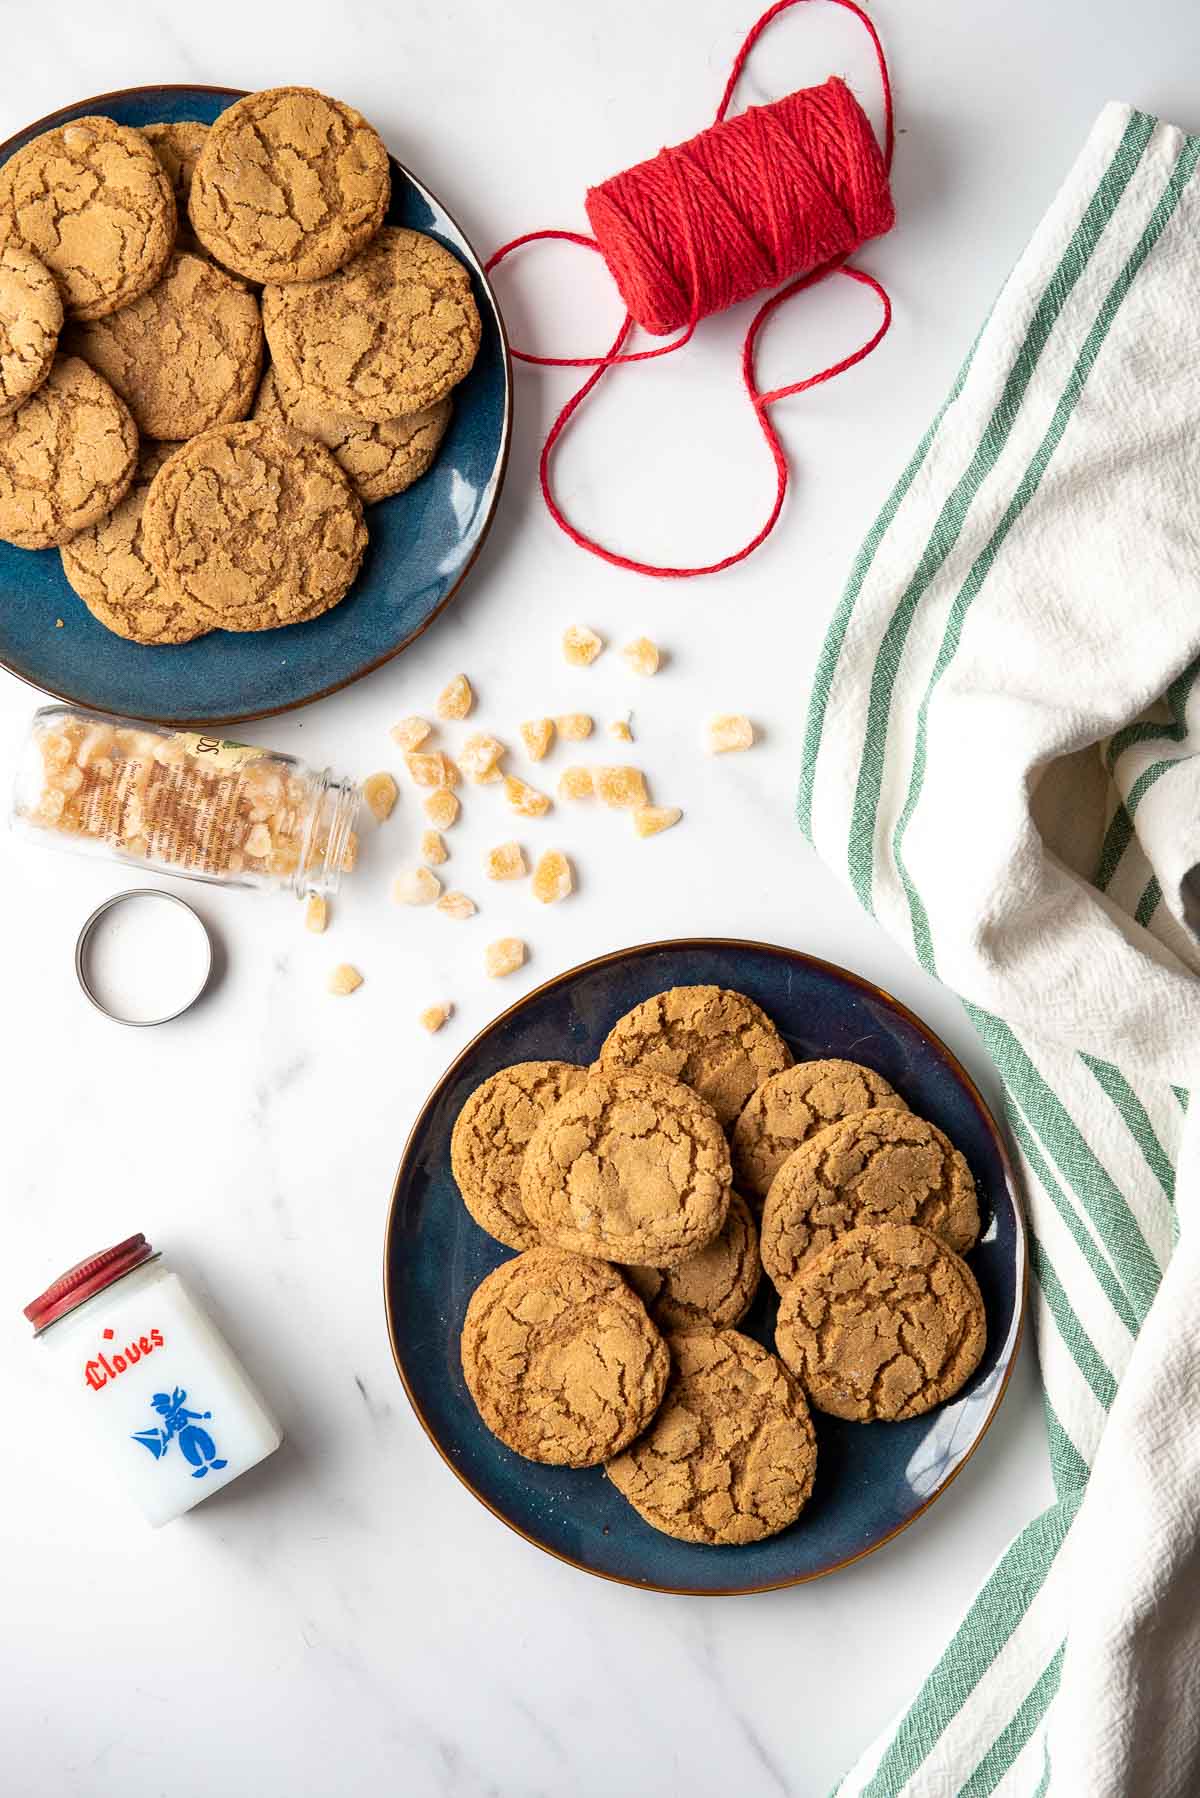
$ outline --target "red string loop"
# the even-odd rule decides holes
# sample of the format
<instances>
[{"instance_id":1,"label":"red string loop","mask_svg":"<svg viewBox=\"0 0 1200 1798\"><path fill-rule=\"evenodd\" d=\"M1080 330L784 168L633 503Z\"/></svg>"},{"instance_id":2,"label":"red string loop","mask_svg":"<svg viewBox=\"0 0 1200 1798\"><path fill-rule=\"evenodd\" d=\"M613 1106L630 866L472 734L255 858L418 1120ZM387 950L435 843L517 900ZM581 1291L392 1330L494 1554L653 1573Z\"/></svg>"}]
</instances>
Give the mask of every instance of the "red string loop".
<instances>
[{"instance_id":1,"label":"red string loop","mask_svg":"<svg viewBox=\"0 0 1200 1798\"><path fill-rule=\"evenodd\" d=\"M858 104L838 78L728 119L728 107L750 51L773 20L801 0L779 0L753 26L737 54L712 127L686 144L668 150L588 191L587 210L595 236L561 230L528 232L500 247L485 266L489 272L515 250L532 242L558 239L602 253L626 304L626 315L609 350L600 357L544 357L514 348L514 357L537 365L587 368L592 371L555 418L541 451L538 479L550 516L573 542L616 567L661 578L689 578L721 571L745 559L771 534L782 510L788 483L787 457L767 409L776 402L830 380L870 355L889 329L892 305L879 281L846 263L863 241L890 229L894 217L888 184L895 134L890 77L878 33L856 0L832 0L861 21L875 49L885 105L882 155ZM551 458L563 430L610 368L671 355L690 341L700 320L769 286L777 288L756 310L743 340L742 379L776 469L776 493L767 520L742 548L708 565L675 567L645 563L610 549L575 526L559 506L551 481ZM754 366L758 336L769 318L789 299L835 273L871 288L882 304L882 321L866 343L818 373L763 393ZM644 351L623 350L635 322L656 335L680 332L667 343Z\"/></svg>"}]
</instances>

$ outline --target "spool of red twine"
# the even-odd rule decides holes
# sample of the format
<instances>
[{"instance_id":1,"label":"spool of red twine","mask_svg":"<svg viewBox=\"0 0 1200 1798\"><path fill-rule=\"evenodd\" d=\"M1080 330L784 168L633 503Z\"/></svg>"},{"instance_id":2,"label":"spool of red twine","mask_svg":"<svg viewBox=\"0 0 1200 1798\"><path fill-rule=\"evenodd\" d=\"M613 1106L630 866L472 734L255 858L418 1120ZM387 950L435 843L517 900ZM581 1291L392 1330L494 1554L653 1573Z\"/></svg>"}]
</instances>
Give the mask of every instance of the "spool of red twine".
<instances>
[{"instance_id":1,"label":"spool of red twine","mask_svg":"<svg viewBox=\"0 0 1200 1798\"><path fill-rule=\"evenodd\" d=\"M685 578L719 571L746 558L768 537L782 510L788 479L788 462L767 410L774 402L830 379L869 355L889 328L891 312L887 294L874 278L845 264L861 243L889 231L895 219L888 181L895 140L887 63L875 28L854 0L833 0L860 19L875 48L884 96L885 136L881 152L864 112L838 77L730 118L726 117L734 88L753 45L774 18L800 0L780 0L757 21L738 53L712 127L589 190L585 205L594 236L555 229L528 233L499 248L487 265L489 271L515 249L536 240L560 239L600 251L626 307L626 317L611 349L601 357L544 357L513 349L519 360L545 365L587 367L594 371L558 414L542 449L539 472L542 494L553 518L574 542L612 564L651 576ZM569 420L609 368L671 354L689 342L699 321L769 288L776 288L753 315L742 346L742 379L776 466L776 496L766 522L748 543L715 563L689 567L657 566L620 554L585 534L564 515L549 477L553 450ZM768 317L794 294L839 271L873 290L881 301L883 319L871 338L851 354L815 375L772 391L759 390L754 366L757 337ZM634 323L656 337L682 330L674 341L653 350L621 353Z\"/></svg>"}]
</instances>

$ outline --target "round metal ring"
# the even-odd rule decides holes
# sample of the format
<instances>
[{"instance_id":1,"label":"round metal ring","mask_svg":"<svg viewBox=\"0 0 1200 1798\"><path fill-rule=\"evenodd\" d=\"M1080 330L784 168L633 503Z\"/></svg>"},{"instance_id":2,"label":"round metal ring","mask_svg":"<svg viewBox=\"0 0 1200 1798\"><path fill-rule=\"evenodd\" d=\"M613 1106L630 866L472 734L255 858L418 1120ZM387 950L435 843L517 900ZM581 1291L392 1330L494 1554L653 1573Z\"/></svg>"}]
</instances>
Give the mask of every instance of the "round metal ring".
<instances>
[{"instance_id":1,"label":"round metal ring","mask_svg":"<svg viewBox=\"0 0 1200 1798\"><path fill-rule=\"evenodd\" d=\"M176 1019L190 1009L206 990L213 969L213 944L206 925L195 909L173 893L157 888L134 888L124 890L109 897L90 914L80 930L75 949L75 972L81 989L90 1002L105 1016L121 1024L136 1028L156 1026ZM130 900L155 899L180 908L193 922L203 941L205 954L202 977L193 992L176 1008L159 1016L145 1018L126 1015L106 1004L96 991L89 974L88 951L95 930L101 919Z\"/></svg>"}]
</instances>

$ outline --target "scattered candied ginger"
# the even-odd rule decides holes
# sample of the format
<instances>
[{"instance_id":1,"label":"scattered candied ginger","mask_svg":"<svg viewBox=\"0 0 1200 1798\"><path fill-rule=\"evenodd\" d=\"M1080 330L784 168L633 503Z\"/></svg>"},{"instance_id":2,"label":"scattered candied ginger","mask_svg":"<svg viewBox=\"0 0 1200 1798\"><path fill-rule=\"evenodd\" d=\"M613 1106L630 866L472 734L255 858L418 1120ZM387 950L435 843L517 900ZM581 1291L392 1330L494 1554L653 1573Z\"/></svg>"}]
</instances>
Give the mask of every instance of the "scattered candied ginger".
<instances>
[{"instance_id":1,"label":"scattered candied ginger","mask_svg":"<svg viewBox=\"0 0 1200 1798\"><path fill-rule=\"evenodd\" d=\"M708 741L710 752L716 754L747 750L755 743L755 733L751 721L745 715L723 714L712 717L708 727Z\"/></svg>"},{"instance_id":2,"label":"scattered candied ginger","mask_svg":"<svg viewBox=\"0 0 1200 1798\"><path fill-rule=\"evenodd\" d=\"M506 937L490 943L485 950L485 970L489 977L497 978L506 976L516 971L524 964L527 952L525 943L517 937Z\"/></svg>"},{"instance_id":3,"label":"scattered candied ginger","mask_svg":"<svg viewBox=\"0 0 1200 1798\"><path fill-rule=\"evenodd\" d=\"M526 721L520 725L519 732L529 759L536 762L541 761L549 751L553 744L555 733L554 719L545 717L539 719Z\"/></svg>"},{"instance_id":4,"label":"scattered candied ginger","mask_svg":"<svg viewBox=\"0 0 1200 1798\"><path fill-rule=\"evenodd\" d=\"M593 733L594 721L590 715L580 712L576 712L559 716L555 721L558 736L564 741L575 742L585 740Z\"/></svg>"},{"instance_id":5,"label":"scattered candied ginger","mask_svg":"<svg viewBox=\"0 0 1200 1798\"><path fill-rule=\"evenodd\" d=\"M431 829L423 832L421 837L420 848L422 859L425 863L434 866L443 864L448 858L448 852L443 838L437 830Z\"/></svg>"},{"instance_id":6,"label":"scattered candied ginger","mask_svg":"<svg viewBox=\"0 0 1200 1798\"><path fill-rule=\"evenodd\" d=\"M565 768L558 783L558 796L565 801L579 801L593 797L595 790L592 772L590 768L580 765L575 765Z\"/></svg>"},{"instance_id":7,"label":"scattered candied ginger","mask_svg":"<svg viewBox=\"0 0 1200 1798\"><path fill-rule=\"evenodd\" d=\"M344 963L337 966L330 975L327 984L329 992L336 996L346 996L357 990L364 982L364 977L352 964Z\"/></svg>"},{"instance_id":8,"label":"scattered candied ginger","mask_svg":"<svg viewBox=\"0 0 1200 1798\"><path fill-rule=\"evenodd\" d=\"M615 766L595 767L592 771L593 784L596 796L604 805L618 809L635 809L648 803L648 795L643 774L636 766Z\"/></svg>"},{"instance_id":9,"label":"scattered candied ginger","mask_svg":"<svg viewBox=\"0 0 1200 1798\"><path fill-rule=\"evenodd\" d=\"M437 901L436 909L446 915L458 920L465 920L475 915L477 911L476 905L465 893L456 890L444 893Z\"/></svg>"},{"instance_id":10,"label":"scattered candied ginger","mask_svg":"<svg viewBox=\"0 0 1200 1798\"><path fill-rule=\"evenodd\" d=\"M413 906L429 905L437 900L442 890L441 880L428 868L422 865L414 869L406 870L396 877L392 886L392 898L394 903Z\"/></svg>"},{"instance_id":11,"label":"scattered candied ginger","mask_svg":"<svg viewBox=\"0 0 1200 1798\"><path fill-rule=\"evenodd\" d=\"M498 881L523 878L529 871L521 846L517 843L510 841L499 845L488 851L484 861L486 878Z\"/></svg>"},{"instance_id":12,"label":"scattered candied ginger","mask_svg":"<svg viewBox=\"0 0 1200 1798\"><path fill-rule=\"evenodd\" d=\"M634 829L639 837L651 837L671 828L681 820L683 814L679 807L669 807L646 804L636 808L633 814Z\"/></svg>"},{"instance_id":13,"label":"scattered candied ginger","mask_svg":"<svg viewBox=\"0 0 1200 1798\"><path fill-rule=\"evenodd\" d=\"M547 850L539 859L533 874L532 889L535 898L546 904L556 902L570 895L573 889L573 878L571 865L566 855L557 850Z\"/></svg>"},{"instance_id":14,"label":"scattered candied ginger","mask_svg":"<svg viewBox=\"0 0 1200 1798\"><path fill-rule=\"evenodd\" d=\"M424 1029L432 1034L440 1030L446 1023L452 1014L454 1006L448 1002L441 1004L434 1004L424 1009L419 1015L419 1022Z\"/></svg>"},{"instance_id":15,"label":"scattered candied ginger","mask_svg":"<svg viewBox=\"0 0 1200 1798\"><path fill-rule=\"evenodd\" d=\"M311 893L307 900L305 914L305 927L309 932L320 934L325 932L328 920L328 907L325 897L316 893Z\"/></svg>"},{"instance_id":16,"label":"scattered candied ginger","mask_svg":"<svg viewBox=\"0 0 1200 1798\"><path fill-rule=\"evenodd\" d=\"M512 810L521 816L532 818L540 817L550 810L552 802L549 796L515 776L509 775L504 780L506 798Z\"/></svg>"},{"instance_id":17,"label":"scattered candied ginger","mask_svg":"<svg viewBox=\"0 0 1200 1798\"><path fill-rule=\"evenodd\" d=\"M651 640L643 635L633 640L622 649L621 654L631 671L641 676L649 677L657 673L661 664L661 657L659 649Z\"/></svg>"},{"instance_id":18,"label":"scattered candied ginger","mask_svg":"<svg viewBox=\"0 0 1200 1798\"><path fill-rule=\"evenodd\" d=\"M369 809L378 823L383 823L390 817L398 797L397 783L390 773L381 771L368 776L363 785L363 794Z\"/></svg>"},{"instance_id":19,"label":"scattered candied ginger","mask_svg":"<svg viewBox=\"0 0 1200 1798\"><path fill-rule=\"evenodd\" d=\"M604 648L603 639L589 628L572 625L564 632L562 643L563 653L567 662L574 666L585 667L594 662Z\"/></svg>"},{"instance_id":20,"label":"scattered candied ginger","mask_svg":"<svg viewBox=\"0 0 1200 1798\"><path fill-rule=\"evenodd\" d=\"M458 755L458 765L469 780L476 784L487 784L500 780L503 775L498 765L506 752L505 745L493 736L477 733L467 738Z\"/></svg>"},{"instance_id":21,"label":"scattered candied ginger","mask_svg":"<svg viewBox=\"0 0 1200 1798\"><path fill-rule=\"evenodd\" d=\"M392 740L404 751L418 750L431 734L432 726L423 718L414 715L406 718L391 728L389 734Z\"/></svg>"},{"instance_id":22,"label":"scattered candied ginger","mask_svg":"<svg viewBox=\"0 0 1200 1798\"><path fill-rule=\"evenodd\" d=\"M460 802L454 792L448 787L439 787L433 791L424 802L424 812L430 823L440 830L448 829L456 822L461 810Z\"/></svg>"},{"instance_id":23,"label":"scattered candied ginger","mask_svg":"<svg viewBox=\"0 0 1200 1798\"><path fill-rule=\"evenodd\" d=\"M436 703L436 713L439 719L446 721L457 721L468 717L474 702L474 695L468 678L463 674L457 674L443 689Z\"/></svg>"},{"instance_id":24,"label":"scattered candied ginger","mask_svg":"<svg viewBox=\"0 0 1200 1798\"><path fill-rule=\"evenodd\" d=\"M409 752L405 758L411 777L417 786L428 789L443 787L453 788L459 784L460 774L454 762L443 751L428 752Z\"/></svg>"}]
</instances>

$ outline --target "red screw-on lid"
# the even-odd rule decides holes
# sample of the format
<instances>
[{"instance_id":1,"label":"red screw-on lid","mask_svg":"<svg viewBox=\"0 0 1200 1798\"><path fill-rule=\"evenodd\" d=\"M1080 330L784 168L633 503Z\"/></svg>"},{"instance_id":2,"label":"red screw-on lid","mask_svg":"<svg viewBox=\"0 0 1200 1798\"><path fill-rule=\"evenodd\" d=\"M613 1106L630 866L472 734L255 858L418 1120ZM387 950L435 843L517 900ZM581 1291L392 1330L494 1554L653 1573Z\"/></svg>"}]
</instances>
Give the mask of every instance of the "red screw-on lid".
<instances>
[{"instance_id":1,"label":"red screw-on lid","mask_svg":"<svg viewBox=\"0 0 1200 1798\"><path fill-rule=\"evenodd\" d=\"M111 1247L80 1262L57 1279L42 1293L24 1308L24 1314L38 1332L151 1257L153 1251L144 1234L138 1233Z\"/></svg>"}]
</instances>

